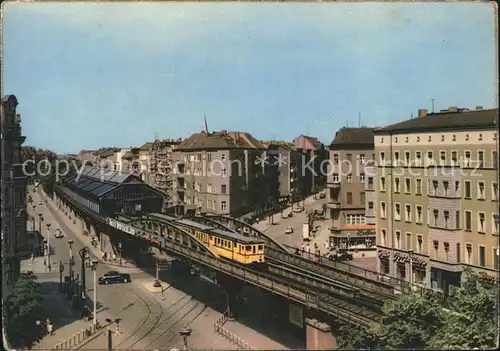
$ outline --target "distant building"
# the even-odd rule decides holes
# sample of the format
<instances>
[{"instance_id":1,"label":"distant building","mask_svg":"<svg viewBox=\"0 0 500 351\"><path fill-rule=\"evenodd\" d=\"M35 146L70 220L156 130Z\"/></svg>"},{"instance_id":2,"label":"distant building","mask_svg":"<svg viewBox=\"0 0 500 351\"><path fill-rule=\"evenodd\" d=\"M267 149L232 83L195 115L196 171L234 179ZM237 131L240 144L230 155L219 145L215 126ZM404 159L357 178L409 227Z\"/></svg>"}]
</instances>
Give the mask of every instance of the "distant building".
<instances>
[{"instance_id":1,"label":"distant building","mask_svg":"<svg viewBox=\"0 0 500 351\"><path fill-rule=\"evenodd\" d=\"M375 158L373 128L364 128L343 128L338 131L330 146L330 163L332 168L328 177L328 192L327 215L332 220L330 229L331 233L330 241L334 243L341 248L356 248L360 250L375 250L376 238L374 215L374 198L373 189L374 179L373 162ZM372 216L367 219L367 215Z\"/></svg>"},{"instance_id":2,"label":"distant building","mask_svg":"<svg viewBox=\"0 0 500 351\"><path fill-rule=\"evenodd\" d=\"M20 274L20 253L28 247L27 228L28 215L26 202L27 198L27 178L22 163L21 148L26 138L21 135L21 116L15 113L18 102L14 95L3 96L1 102L1 160L2 164L1 179L1 226L2 258L2 284L4 288L16 281Z\"/></svg>"},{"instance_id":3,"label":"distant building","mask_svg":"<svg viewBox=\"0 0 500 351\"><path fill-rule=\"evenodd\" d=\"M173 168L172 154L176 147L182 142L181 138L175 140L171 139L155 140L152 145L151 153L150 168L151 175L150 176L150 185L167 195L165 207L170 208L174 206L173 199L173 183L174 179Z\"/></svg>"},{"instance_id":4,"label":"distant building","mask_svg":"<svg viewBox=\"0 0 500 351\"><path fill-rule=\"evenodd\" d=\"M150 184L150 167L151 153L153 142L147 142L141 146L137 148L132 148L122 156L122 159L127 162L127 166L125 171L133 172L141 178L145 183Z\"/></svg>"},{"instance_id":5,"label":"distant building","mask_svg":"<svg viewBox=\"0 0 500 351\"><path fill-rule=\"evenodd\" d=\"M315 171L313 173L307 166L303 167L306 179L305 179L307 190L307 195L311 194L317 190L324 188L326 184L326 169L322 169L321 164L322 166L323 161L328 160L328 150L317 138L309 136L301 135L293 140L293 144L299 149L302 149L306 151L303 165L311 164L311 168Z\"/></svg>"},{"instance_id":6,"label":"distant building","mask_svg":"<svg viewBox=\"0 0 500 351\"><path fill-rule=\"evenodd\" d=\"M270 201L269 183L265 171L265 165L263 161L266 154L266 148L257 140L247 133L241 132L229 132L224 130L211 133L202 132L194 134L180 144L173 152L173 160L175 164L176 179L173 186L174 192L173 200L178 213L194 213L198 212L238 216L263 206Z\"/></svg>"},{"instance_id":7,"label":"distant building","mask_svg":"<svg viewBox=\"0 0 500 351\"><path fill-rule=\"evenodd\" d=\"M307 157L308 150L298 148L292 143L281 141L262 141L262 143L267 149L268 163L267 172L269 177L270 185L271 197L276 198L291 198L294 194L301 197L306 195L308 191L308 185L306 181L306 177L302 167L303 163L303 158Z\"/></svg>"},{"instance_id":8,"label":"distant building","mask_svg":"<svg viewBox=\"0 0 500 351\"><path fill-rule=\"evenodd\" d=\"M83 150L79 152L79 154L75 157L83 164L91 165L93 166L97 165L98 161L98 159L97 150Z\"/></svg>"}]
</instances>

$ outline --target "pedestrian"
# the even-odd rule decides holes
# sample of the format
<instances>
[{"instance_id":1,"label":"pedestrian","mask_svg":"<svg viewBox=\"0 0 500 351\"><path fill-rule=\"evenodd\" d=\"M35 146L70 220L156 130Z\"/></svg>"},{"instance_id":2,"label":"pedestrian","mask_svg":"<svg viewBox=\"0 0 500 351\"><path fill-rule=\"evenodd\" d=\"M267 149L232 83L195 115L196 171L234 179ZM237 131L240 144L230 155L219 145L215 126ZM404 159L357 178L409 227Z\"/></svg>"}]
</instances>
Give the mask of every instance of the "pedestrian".
<instances>
[{"instance_id":1,"label":"pedestrian","mask_svg":"<svg viewBox=\"0 0 500 351\"><path fill-rule=\"evenodd\" d=\"M34 262L34 253L32 253L31 256L31 261Z\"/></svg>"},{"instance_id":2,"label":"pedestrian","mask_svg":"<svg viewBox=\"0 0 500 351\"><path fill-rule=\"evenodd\" d=\"M50 322L47 326L47 330L48 334L52 336L53 334L53 326Z\"/></svg>"},{"instance_id":3,"label":"pedestrian","mask_svg":"<svg viewBox=\"0 0 500 351\"><path fill-rule=\"evenodd\" d=\"M113 251L112 258L113 262L117 261L116 260L116 255Z\"/></svg>"},{"instance_id":4,"label":"pedestrian","mask_svg":"<svg viewBox=\"0 0 500 351\"><path fill-rule=\"evenodd\" d=\"M305 247L303 242L301 245L301 251L304 251L304 247Z\"/></svg>"}]
</instances>

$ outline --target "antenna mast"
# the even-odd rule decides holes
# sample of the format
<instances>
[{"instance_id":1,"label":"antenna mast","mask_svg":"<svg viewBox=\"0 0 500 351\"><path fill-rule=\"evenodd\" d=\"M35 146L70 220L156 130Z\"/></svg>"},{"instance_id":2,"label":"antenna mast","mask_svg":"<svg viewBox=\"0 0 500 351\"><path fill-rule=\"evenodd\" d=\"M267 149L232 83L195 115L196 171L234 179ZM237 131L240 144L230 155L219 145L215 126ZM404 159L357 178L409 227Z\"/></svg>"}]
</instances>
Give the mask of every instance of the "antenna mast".
<instances>
[{"instance_id":1,"label":"antenna mast","mask_svg":"<svg viewBox=\"0 0 500 351\"><path fill-rule=\"evenodd\" d=\"M434 113L434 103L435 99L433 98L431 99L432 103L432 113Z\"/></svg>"}]
</instances>

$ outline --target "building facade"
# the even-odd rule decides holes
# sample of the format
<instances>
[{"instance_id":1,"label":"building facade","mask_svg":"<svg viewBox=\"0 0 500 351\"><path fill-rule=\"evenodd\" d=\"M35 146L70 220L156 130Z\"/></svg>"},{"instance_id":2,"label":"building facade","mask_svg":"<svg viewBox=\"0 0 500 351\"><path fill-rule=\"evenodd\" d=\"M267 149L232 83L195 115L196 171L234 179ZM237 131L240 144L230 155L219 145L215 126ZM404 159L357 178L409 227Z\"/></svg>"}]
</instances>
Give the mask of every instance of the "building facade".
<instances>
[{"instance_id":1,"label":"building facade","mask_svg":"<svg viewBox=\"0 0 500 351\"><path fill-rule=\"evenodd\" d=\"M157 140L152 144L151 155L151 166L150 185L166 194L166 208L170 208L173 207L173 182L174 178L173 171L173 163L172 154L174 150L182 141L182 139L165 139L161 140Z\"/></svg>"},{"instance_id":2,"label":"building facade","mask_svg":"<svg viewBox=\"0 0 500 351\"><path fill-rule=\"evenodd\" d=\"M375 225L373 216L374 198L373 192L374 174L373 165L374 157L374 145L373 128L343 128L338 131L330 146L330 164L331 168L328 173L327 187L328 189L327 216L331 221L330 233L331 231L330 241L340 248L356 249L363 251L376 251Z\"/></svg>"},{"instance_id":3,"label":"building facade","mask_svg":"<svg viewBox=\"0 0 500 351\"><path fill-rule=\"evenodd\" d=\"M293 143L297 149L303 150L304 156L302 165L303 173L305 177L306 195L312 194L316 191L325 187L327 178L327 174L326 169L322 169L323 161L328 160L329 154L327 149L316 137L301 135L293 139ZM308 164L310 168L309 170Z\"/></svg>"},{"instance_id":4,"label":"building facade","mask_svg":"<svg viewBox=\"0 0 500 351\"><path fill-rule=\"evenodd\" d=\"M264 205L270 200L269 183L265 171L265 147L248 133L220 131L211 133L202 132L194 134L179 145L173 152L175 179L173 186L174 192L173 201L176 207L176 212L181 214L188 213L206 213L238 216Z\"/></svg>"},{"instance_id":5,"label":"building facade","mask_svg":"<svg viewBox=\"0 0 500 351\"><path fill-rule=\"evenodd\" d=\"M133 172L142 179L145 183L150 184L151 180L150 166L151 158L152 142L147 142L141 146L137 148L132 148L128 151L122 156L123 163L127 164L121 166L123 167L122 171L126 171Z\"/></svg>"},{"instance_id":6,"label":"building facade","mask_svg":"<svg viewBox=\"0 0 500 351\"><path fill-rule=\"evenodd\" d=\"M499 263L499 227L494 215L498 212L498 110L483 110L478 106L476 110L460 109L455 107L436 113L428 114L426 109L419 110L418 117L376 130L375 135L375 151L378 165L375 186L378 259L378 270L423 286L446 292L450 284L458 284L463 268L470 267L484 274L494 275Z\"/></svg>"},{"instance_id":7,"label":"building facade","mask_svg":"<svg viewBox=\"0 0 500 351\"><path fill-rule=\"evenodd\" d=\"M26 201L27 173L32 170L23 170L23 162L21 154L21 148L26 138L21 135L21 116L15 113L18 102L14 95L2 96L1 107L1 159L2 163L1 182L1 189L2 193L1 200L2 269L2 278L3 286L15 282L20 274L20 254L28 247L27 228L27 206Z\"/></svg>"}]
</instances>

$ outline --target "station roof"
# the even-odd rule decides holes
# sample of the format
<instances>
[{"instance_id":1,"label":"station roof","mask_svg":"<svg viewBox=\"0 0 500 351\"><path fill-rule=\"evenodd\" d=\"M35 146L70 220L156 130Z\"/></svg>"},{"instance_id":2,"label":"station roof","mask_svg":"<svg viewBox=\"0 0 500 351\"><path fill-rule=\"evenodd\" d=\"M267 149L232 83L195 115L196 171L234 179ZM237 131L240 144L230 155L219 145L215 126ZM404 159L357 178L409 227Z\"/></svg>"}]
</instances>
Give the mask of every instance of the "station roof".
<instances>
[{"instance_id":1,"label":"station roof","mask_svg":"<svg viewBox=\"0 0 500 351\"><path fill-rule=\"evenodd\" d=\"M143 183L139 178L131 174L117 171L111 171L104 169L92 167L84 167L80 172L76 172L65 176L62 180L63 185L78 192L84 197L98 200L108 193L116 189L123 184L136 183L138 184Z\"/></svg>"}]
</instances>

